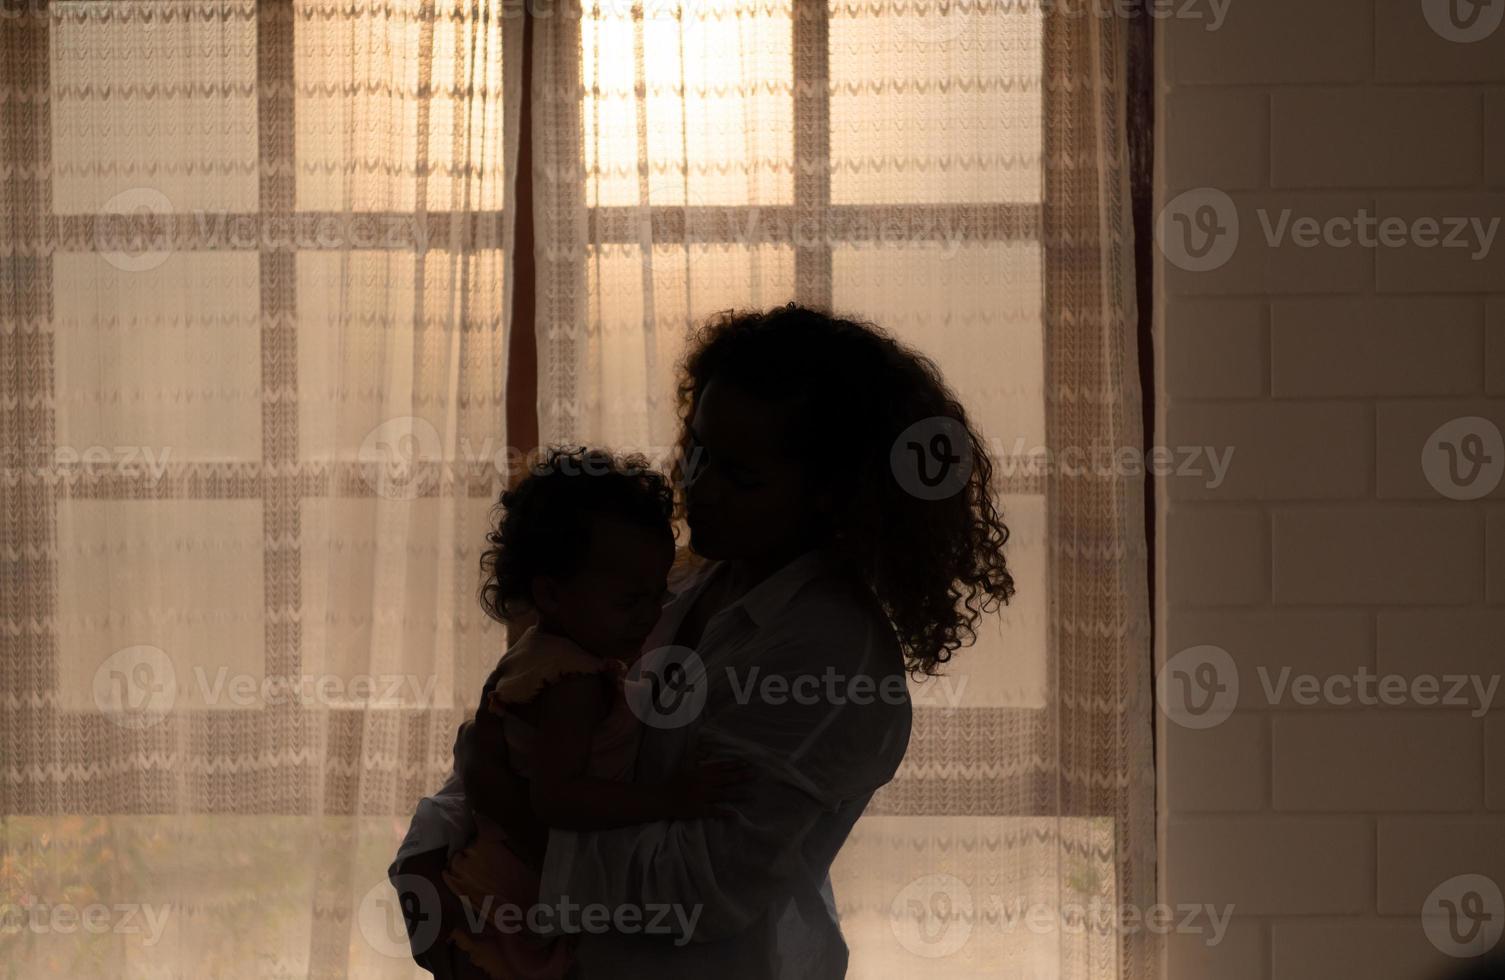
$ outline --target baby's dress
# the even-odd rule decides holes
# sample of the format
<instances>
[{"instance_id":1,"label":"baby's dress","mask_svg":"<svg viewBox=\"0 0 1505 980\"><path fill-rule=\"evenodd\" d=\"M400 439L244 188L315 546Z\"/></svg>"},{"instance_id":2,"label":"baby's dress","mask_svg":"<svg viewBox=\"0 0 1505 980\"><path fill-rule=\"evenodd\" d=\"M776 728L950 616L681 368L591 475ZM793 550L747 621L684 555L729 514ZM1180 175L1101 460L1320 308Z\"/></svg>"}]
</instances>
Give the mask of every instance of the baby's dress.
<instances>
[{"instance_id":1,"label":"baby's dress","mask_svg":"<svg viewBox=\"0 0 1505 980\"><path fill-rule=\"evenodd\" d=\"M468 846L451 857L443 877L458 897L469 902L471 916L486 915L487 924L474 935L465 928L455 930L451 937L475 964L497 980L556 980L565 976L573 960L567 942L546 941L525 928L527 911L538 901L539 877L509 846L504 831L483 813L475 812L477 834ZM616 681L611 707L595 728L586 769L587 777L615 781L631 781L641 728L621 692L621 662L594 657L568 639L530 629L503 656L495 685L485 696L501 714L510 768L524 779L533 777L536 729L508 708L532 702L545 688L569 675L607 673ZM519 909L500 920L507 931L497 928L498 910L510 906Z\"/></svg>"}]
</instances>

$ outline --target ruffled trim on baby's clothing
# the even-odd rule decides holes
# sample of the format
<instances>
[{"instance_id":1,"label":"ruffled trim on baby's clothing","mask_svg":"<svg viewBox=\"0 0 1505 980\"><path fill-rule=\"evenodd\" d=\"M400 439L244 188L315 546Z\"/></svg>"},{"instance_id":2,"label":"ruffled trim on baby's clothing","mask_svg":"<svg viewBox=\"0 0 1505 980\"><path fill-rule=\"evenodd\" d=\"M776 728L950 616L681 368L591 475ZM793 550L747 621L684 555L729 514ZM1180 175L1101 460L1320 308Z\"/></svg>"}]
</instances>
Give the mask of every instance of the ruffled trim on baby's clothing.
<instances>
[{"instance_id":1,"label":"ruffled trim on baby's clothing","mask_svg":"<svg viewBox=\"0 0 1505 980\"><path fill-rule=\"evenodd\" d=\"M492 706L519 705L532 701L546 687L569 675L615 673L620 670L619 662L594 656L567 638L539 631L533 626L505 653L500 663L500 672L488 696Z\"/></svg>"}]
</instances>

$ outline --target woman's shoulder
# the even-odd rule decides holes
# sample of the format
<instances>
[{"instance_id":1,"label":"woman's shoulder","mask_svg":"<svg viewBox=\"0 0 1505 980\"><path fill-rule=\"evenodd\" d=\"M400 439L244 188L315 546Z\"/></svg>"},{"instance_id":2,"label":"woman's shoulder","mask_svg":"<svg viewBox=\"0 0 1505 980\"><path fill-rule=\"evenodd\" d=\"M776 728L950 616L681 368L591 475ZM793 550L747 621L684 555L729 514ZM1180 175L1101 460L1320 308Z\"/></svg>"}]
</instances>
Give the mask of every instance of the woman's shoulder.
<instances>
[{"instance_id":1,"label":"woman's shoulder","mask_svg":"<svg viewBox=\"0 0 1505 980\"><path fill-rule=\"evenodd\" d=\"M878 653L882 659L898 661L898 639L891 622L872 590L857 576L833 561L818 575L813 577L793 596L775 618L780 633L802 637L804 643L825 648L835 655L846 649L856 653Z\"/></svg>"},{"instance_id":2,"label":"woman's shoulder","mask_svg":"<svg viewBox=\"0 0 1505 980\"><path fill-rule=\"evenodd\" d=\"M687 546L681 546L676 549L675 556L668 574L667 588L670 593L678 594L693 586L714 567L715 562L698 555Z\"/></svg>"}]
</instances>

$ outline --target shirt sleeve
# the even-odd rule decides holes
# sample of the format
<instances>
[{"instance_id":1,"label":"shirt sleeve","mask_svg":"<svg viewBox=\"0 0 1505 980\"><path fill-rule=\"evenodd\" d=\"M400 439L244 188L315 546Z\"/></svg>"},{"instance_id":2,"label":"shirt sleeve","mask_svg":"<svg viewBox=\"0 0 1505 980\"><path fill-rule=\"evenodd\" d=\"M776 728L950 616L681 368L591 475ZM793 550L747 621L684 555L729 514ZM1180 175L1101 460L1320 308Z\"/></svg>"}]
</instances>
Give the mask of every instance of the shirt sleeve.
<instances>
[{"instance_id":1,"label":"shirt sleeve","mask_svg":"<svg viewBox=\"0 0 1505 980\"><path fill-rule=\"evenodd\" d=\"M411 856L444 847L449 855L465 846L472 836L474 830L458 772L454 772L436 794L420 800L407 832L388 871L389 878L396 878L401 863Z\"/></svg>"},{"instance_id":2,"label":"shirt sleeve","mask_svg":"<svg viewBox=\"0 0 1505 980\"><path fill-rule=\"evenodd\" d=\"M451 855L465 846L474 835L475 829L466 798L461 775L466 767L471 741L466 735L470 724L460 725L453 748L454 766L448 779L434 795L420 799L406 835L388 870L389 879L397 876L399 866L409 857L442 847ZM503 669L500 660L488 676L482 689L483 694L495 684Z\"/></svg>"},{"instance_id":3,"label":"shirt sleeve","mask_svg":"<svg viewBox=\"0 0 1505 980\"><path fill-rule=\"evenodd\" d=\"M756 798L738 806L735 818L653 822L607 831L586 832L551 830L543 870L539 901L548 907L598 903L614 909L631 908L642 914L644 924L656 921L674 937L708 942L745 932L779 897L820 888L826 869L807 868L802 844L828 809L791 785L755 785Z\"/></svg>"},{"instance_id":4,"label":"shirt sleeve","mask_svg":"<svg viewBox=\"0 0 1505 980\"><path fill-rule=\"evenodd\" d=\"M598 903L643 912L669 906L677 912L663 919L686 925L681 934L695 941L712 941L738 935L791 899L818 895L835 854L867 799L894 775L909 738L910 706L896 639L878 613L835 594L809 591L750 638L725 642L718 654L707 654L708 692L698 719L689 729L698 748L751 763L760 776L748 786L750 799L732 805L736 815L721 819L673 820L595 832L551 831L544 862L540 902L557 907Z\"/></svg>"}]
</instances>

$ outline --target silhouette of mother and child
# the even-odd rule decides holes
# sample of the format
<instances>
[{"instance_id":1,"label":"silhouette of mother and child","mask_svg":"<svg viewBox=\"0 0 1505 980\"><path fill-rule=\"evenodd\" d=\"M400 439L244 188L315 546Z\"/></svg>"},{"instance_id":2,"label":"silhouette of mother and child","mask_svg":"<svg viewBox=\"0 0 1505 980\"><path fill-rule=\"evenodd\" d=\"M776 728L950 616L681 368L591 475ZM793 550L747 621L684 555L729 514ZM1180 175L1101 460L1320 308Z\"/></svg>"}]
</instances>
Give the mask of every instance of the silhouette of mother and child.
<instances>
[{"instance_id":1,"label":"silhouette of mother and child","mask_svg":"<svg viewBox=\"0 0 1505 980\"><path fill-rule=\"evenodd\" d=\"M422 800L389 874L405 909L415 959L438 977L545 978L832 978L845 976L848 961L827 871L875 791L892 779L907 747L912 719L905 674L934 674L969 640L980 615L1007 602L1015 589L1003 553L1008 536L991 483L993 461L934 363L870 324L791 304L766 311L718 314L692 336L679 376L680 441L672 474L652 472L643 459L598 449L555 448L499 501L483 562L482 606L498 620L536 619L503 654L455 743L455 772L440 792ZM688 548L676 550L674 517L689 526Z\"/></svg>"}]
</instances>

